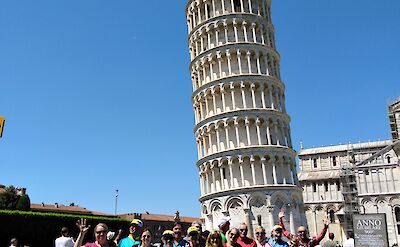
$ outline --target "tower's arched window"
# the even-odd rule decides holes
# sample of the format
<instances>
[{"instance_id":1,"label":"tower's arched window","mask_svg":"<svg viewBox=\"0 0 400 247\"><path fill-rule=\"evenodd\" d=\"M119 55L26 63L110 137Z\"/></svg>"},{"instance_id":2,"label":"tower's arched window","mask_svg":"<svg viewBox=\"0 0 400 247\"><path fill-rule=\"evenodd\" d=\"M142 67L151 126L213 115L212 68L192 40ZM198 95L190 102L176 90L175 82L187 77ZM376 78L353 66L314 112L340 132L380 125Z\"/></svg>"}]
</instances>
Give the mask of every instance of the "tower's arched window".
<instances>
[{"instance_id":1,"label":"tower's arched window","mask_svg":"<svg viewBox=\"0 0 400 247\"><path fill-rule=\"evenodd\" d=\"M333 166L336 166L337 165L336 158L337 157L333 156L332 159Z\"/></svg>"},{"instance_id":2,"label":"tower's arched window","mask_svg":"<svg viewBox=\"0 0 400 247\"><path fill-rule=\"evenodd\" d=\"M315 157L313 160L313 167L315 168L319 167L317 165L317 160Z\"/></svg>"},{"instance_id":3,"label":"tower's arched window","mask_svg":"<svg viewBox=\"0 0 400 247\"><path fill-rule=\"evenodd\" d=\"M397 229L397 233L400 234L400 207L395 207L395 221L397 222L395 222Z\"/></svg>"},{"instance_id":4,"label":"tower's arched window","mask_svg":"<svg viewBox=\"0 0 400 247\"><path fill-rule=\"evenodd\" d=\"M391 162L391 157L388 155L386 158L388 164L392 163Z\"/></svg>"},{"instance_id":5,"label":"tower's arched window","mask_svg":"<svg viewBox=\"0 0 400 247\"><path fill-rule=\"evenodd\" d=\"M236 0L232 1L234 2L234 8L235 12L240 12L241 10L241 5L240 0Z\"/></svg>"},{"instance_id":6,"label":"tower's arched window","mask_svg":"<svg viewBox=\"0 0 400 247\"><path fill-rule=\"evenodd\" d=\"M257 217L257 221L259 226L262 226L262 219L261 215L258 215Z\"/></svg>"}]
</instances>

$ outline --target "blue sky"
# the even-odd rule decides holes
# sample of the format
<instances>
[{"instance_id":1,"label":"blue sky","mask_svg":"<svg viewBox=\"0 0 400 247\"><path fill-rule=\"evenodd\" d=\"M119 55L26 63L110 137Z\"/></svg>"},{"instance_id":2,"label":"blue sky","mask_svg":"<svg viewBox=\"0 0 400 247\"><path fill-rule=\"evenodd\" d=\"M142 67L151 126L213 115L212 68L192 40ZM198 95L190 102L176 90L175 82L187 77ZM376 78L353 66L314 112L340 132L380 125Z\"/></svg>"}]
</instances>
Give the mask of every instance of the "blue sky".
<instances>
[{"instance_id":1,"label":"blue sky","mask_svg":"<svg viewBox=\"0 0 400 247\"><path fill-rule=\"evenodd\" d=\"M143 212L171 214L180 209L182 215L199 216L199 189L198 174L195 164L197 154L193 132L194 118L190 98L192 89L188 68L189 61L185 9L186 1L138 0L105 1L97 0L41 0L33 1L21 0L0 2L0 114L7 118L3 137L0 141L0 184L27 187L32 201L36 203L75 203L92 210L113 213L115 188L120 190L118 213ZM371 0L341 0L331 1L309 0L272 0L272 15L276 31L277 45L281 58L281 74L286 87L286 105L292 120L291 124L293 143L298 151L300 139L308 147L389 138L387 103L400 96L400 2L396 0L375 1Z\"/></svg>"}]
</instances>

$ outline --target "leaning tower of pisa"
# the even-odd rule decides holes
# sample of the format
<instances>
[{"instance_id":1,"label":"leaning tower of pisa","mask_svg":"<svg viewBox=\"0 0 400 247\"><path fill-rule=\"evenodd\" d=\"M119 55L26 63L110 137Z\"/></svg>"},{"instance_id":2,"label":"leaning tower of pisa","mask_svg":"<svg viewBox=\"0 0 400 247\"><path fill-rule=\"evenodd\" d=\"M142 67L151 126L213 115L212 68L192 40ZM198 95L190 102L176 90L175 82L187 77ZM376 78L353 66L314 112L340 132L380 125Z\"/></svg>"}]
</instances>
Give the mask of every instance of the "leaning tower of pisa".
<instances>
[{"instance_id":1,"label":"leaning tower of pisa","mask_svg":"<svg viewBox=\"0 0 400 247\"><path fill-rule=\"evenodd\" d=\"M294 231L295 227L305 223L302 195L298 183L295 158L296 154L292 147L290 132L290 118L285 109L285 86L280 77L280 56L276 50L275 44L274 27L271 20L270 0L188 0L186 10L189 35L188 40L191 60L190 66L193 88L192 101L195 114L195 125L194 129L198 150L198 160L196 164L199 171L202 215L207 229L216 229L219 218L226 216L231 216L231 225L236 226L244 221L248 224L250 236L255 226L262 225L269 230L278 221L277 216L282 207L286 210L287 227Z\"/></svg>"}]
</instances>

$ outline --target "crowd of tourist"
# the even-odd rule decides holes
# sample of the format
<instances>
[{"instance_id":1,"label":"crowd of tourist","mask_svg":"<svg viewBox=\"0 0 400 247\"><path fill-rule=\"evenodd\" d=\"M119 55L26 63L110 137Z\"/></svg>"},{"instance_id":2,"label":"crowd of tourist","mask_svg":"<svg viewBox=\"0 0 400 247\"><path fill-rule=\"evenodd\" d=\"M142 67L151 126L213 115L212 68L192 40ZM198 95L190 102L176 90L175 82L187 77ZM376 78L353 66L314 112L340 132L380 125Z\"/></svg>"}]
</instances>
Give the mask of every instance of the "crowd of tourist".
<instances>
[{"instance_id":1,"label":"crowd of tourist","mask_svg":"<svg viewBox=\"0 0 400 247\"><path fill-rule=\"evenodd\" d=\"M85 236L90 228L85 219L78 220L77 225L79 233L75 241L69 235L68 229L64 226L61 230L61 236L55 240L55 247L154 247L158 245L160 247L308 247L319 246L328 230L329 220L324 220L324 227L317 237L309 237L308 230L303 226L299 226L296 233L291 233L286 230L283 219L285 215L283 211L279 213L279 224L274 226L268 231L262 226L255 227L255 239L248 237L248 227L246 223L242 223L232 228L230 222L230 217L224 217L219 220L218 225L219 229L210 231L203 231L200 223L195 221L185 232L179 222L175 223L171 230L165 230L162 234L161 243L155 244L152 243L152 233L149 229L143 228L143 222L138 219L134 219L131 223L129 229L129 236L122 238L122 229L117 234L114 232L110 232L106 224L102 223L97 224L94 228L94 242L88 242L84 244ZM329 233L329 239L323 243L322 247L335 247L339 246L338 242L334 240L334 233ZM354 239L350 238L344 242L343 247L354 247ZM18 247L18 240L15 238L10 241L10 247Z\"/></svg>"}]
</instances>

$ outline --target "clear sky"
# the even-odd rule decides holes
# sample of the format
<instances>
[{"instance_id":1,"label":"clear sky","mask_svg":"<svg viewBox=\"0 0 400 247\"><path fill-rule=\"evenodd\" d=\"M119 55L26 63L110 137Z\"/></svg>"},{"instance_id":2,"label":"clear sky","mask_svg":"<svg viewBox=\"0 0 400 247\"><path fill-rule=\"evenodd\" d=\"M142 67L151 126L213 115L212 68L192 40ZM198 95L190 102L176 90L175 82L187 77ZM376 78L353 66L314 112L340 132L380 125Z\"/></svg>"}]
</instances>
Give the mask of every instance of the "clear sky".
<instances>
[{"instance_id":1,"label":"clear sky","mask_svg":"<svg viewBox=\"0 0 400 247\"><path fill-rule=\"evenodd\" d=\"M31 200L36 203L74 203L92 210L114 213L115 189L120 189L118 213L143 212L171 214L180 209L181 215L200 216L198 171L195 166L197 151L193 132L194 116L190 98L192 89L188 67L189 61L184 0L123 0L115 1L93 0L16 0L0 1L0 114L7 118L3 137L0 141L0 184L27 187ZM293 142L298 151L300 139L308 147L389 138L387 103L400 96L400 0L338 0L332 1L310 0L272 0L272 16L276 31L277 45L281 58L281 74L286 87L286 104L292 119L291 125Z\"/></svg>"}]
</instances>

